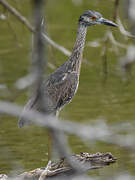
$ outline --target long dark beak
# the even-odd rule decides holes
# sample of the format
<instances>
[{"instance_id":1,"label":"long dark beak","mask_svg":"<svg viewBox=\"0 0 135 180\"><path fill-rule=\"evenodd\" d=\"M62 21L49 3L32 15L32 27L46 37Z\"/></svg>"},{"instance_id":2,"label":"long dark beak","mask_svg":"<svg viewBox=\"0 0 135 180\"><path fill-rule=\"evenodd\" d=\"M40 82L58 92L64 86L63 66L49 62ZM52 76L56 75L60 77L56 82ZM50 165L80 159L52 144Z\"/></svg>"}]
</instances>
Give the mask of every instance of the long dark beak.
<instances>
[{"instance_id":1,"label":"long dark beak","mask_svg":"<svg viewBox=\"0 0 135 180\"><path fill-rule=\"evenodd\" d=\"M111 21L103 18L101 18L100 21L100 23L106 25L116 27L118 27L118 25Z\"/></svg>"}]
</instances>

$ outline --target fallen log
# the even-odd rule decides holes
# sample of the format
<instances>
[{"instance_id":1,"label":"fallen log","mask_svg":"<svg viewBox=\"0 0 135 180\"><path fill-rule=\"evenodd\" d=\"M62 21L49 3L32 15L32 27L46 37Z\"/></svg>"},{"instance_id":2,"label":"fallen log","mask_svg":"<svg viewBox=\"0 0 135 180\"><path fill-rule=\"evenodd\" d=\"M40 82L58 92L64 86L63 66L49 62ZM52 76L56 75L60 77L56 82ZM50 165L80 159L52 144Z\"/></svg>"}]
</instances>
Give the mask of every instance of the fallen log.
<instances>
[{"instance_id":1,"label":"fallen log","mask_svg":"<svg viewBox=\"0 0 135 180\"><path fill-rule=\"evenodd\" d=\"M69 179L69 176L71 176L75 173L71 167L67 163L65 158L61 158L58 162L52 163L54 162L49 161L48 165L44 168L38 168L34 170L27 172L21 173L23 174L18 175L14 178L12 179L30 180L39 180L60 179ZM117 159L110 153L100 153L98 152L94 154L90 154L86 152L81 152L80 154L72 155L71 157L72 161L76 163L80 166L84 168L82 169L87 172L88 171L90 170L102 168L115 162L116 162ZM0 180L7 180L10 178L6 175L2 174L0 176Z\"/></svg>"}]
</instances>

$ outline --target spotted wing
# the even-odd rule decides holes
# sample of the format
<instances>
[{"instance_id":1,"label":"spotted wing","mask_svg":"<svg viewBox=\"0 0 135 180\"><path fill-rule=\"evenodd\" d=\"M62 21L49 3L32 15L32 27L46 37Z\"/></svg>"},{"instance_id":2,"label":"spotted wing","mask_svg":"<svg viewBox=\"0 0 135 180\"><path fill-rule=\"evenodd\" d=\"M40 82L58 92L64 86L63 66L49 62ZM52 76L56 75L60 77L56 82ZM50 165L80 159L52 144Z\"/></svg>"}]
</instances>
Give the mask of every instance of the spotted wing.
<instances>
[{"instance_id":1,"label":"spotted wing","mask_svg":"<svg viewBox=\"0 0 135 180\"><path fill-rule=\"evenodd\" d=\"M59 80L57 79L54 83L53 79L53 77L51 81L49 81L48 88L47 87L48 91L48 95L53 103L52 103L53 105L52 110L56 110L56 111L60 109L65 105L69 103L75 94L78 87L78 85L79 81L78 76L76 72L72 72L68 73L63 73L59 79Z\"/></svg>"},{"instance_id":2,"label":"spotted wing","mask_svg":"<svg viewBox=\"0 0 135 180\"><path fill-rule=\"evenodd\" d=\"M76 72L69 72L71 73L67 73L53 74L53 76L50 76L48 80L45 82L44 82L42 86L44 95L44 112L47 114L56 114L56 110L57 111L70 102L73 97L74 96L78 86L78 77ZM36 95L29 99L29 100L25 106L20 119L19 122L19 127L23 127L25 124L29 124L29 123L23 116L23 114L27 111L31 109L38 111L42 111L39 101L39 99L38 95Z\"/></svg>"}]
</instances>

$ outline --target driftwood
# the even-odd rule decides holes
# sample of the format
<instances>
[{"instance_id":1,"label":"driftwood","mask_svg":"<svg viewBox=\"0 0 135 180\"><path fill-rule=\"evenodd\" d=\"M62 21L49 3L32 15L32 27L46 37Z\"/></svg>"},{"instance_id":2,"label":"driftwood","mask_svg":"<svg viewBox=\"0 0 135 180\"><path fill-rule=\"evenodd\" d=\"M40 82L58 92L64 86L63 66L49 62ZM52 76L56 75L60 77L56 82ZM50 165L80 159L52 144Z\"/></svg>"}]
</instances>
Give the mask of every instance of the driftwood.
<instances>
[{"instance_id":1,"label":"driftwood","mask_svg":"<svg viewBox=\"0 0 135 180\"><path fill-rule=\"evenodd\" d=\"M68 179L70 175L71 176L75 174L75 172L67 163L65 158L61 158L58 162L52 163L50 160L48 164L45 168L38 168L34 170L27 172L25 172L19 175L12 179L30 180L37 180L60 179ZM110 153L101 153L97 152L96 154L91 154L84 152L82 152L82 153L74 155L71 158L71 160L79 165L79 167L82 167L84 173L85 172L95 169L102 168L115 162L116 162L116 158ZM0 174L0 180L8 180L9 177L6 175L2 174L1 176Z\"/></svg>"}]
</instances>

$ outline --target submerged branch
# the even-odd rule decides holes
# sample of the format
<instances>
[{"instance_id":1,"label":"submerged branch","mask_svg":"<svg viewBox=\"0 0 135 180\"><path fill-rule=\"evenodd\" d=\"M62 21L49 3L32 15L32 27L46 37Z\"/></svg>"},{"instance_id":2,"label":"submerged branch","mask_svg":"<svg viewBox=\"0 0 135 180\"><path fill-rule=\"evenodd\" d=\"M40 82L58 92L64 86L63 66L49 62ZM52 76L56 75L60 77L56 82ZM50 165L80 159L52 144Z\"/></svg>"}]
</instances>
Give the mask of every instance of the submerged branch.
<instances>
[{"instance_id":1,"label":"submerged branch","mask_svg":"<svg viewBox=\"0 0 135 180\"><path fill-rule=\"evenodd\" d=\"M73 169L69 166L65 158L61 158L58 162L52 163L50 160L48 164L45 168L38 168L34 170L27 172L25 172L15 177L17 179L19 179L24 180L22 179L29 180L41 180L54 178L55 180L55 176L58 179L71 179L69 178L76 174L73 173L75 173ZM74 155L73 155L69 158L73 160L71 161L78 163L76 164L81 164L81 165L83 168L83 172L86 172L90 170L102 168L116 162L116 158L110 153L99 153L91 154L84 152L82 152L82 153ZM1 177L0 180L8 180L8 177L3 175L0 176ZM5 177L6 179L3 178Z\"/></svg>"}]
</instances>

